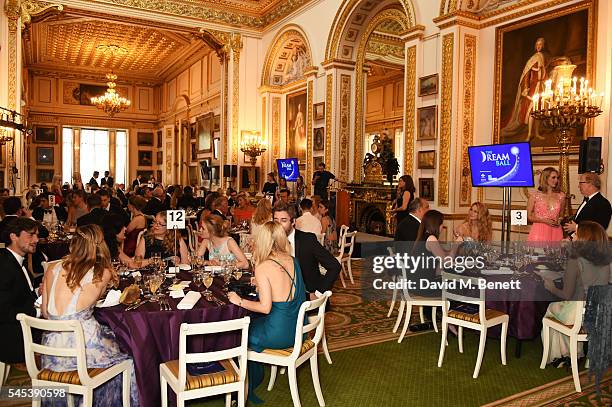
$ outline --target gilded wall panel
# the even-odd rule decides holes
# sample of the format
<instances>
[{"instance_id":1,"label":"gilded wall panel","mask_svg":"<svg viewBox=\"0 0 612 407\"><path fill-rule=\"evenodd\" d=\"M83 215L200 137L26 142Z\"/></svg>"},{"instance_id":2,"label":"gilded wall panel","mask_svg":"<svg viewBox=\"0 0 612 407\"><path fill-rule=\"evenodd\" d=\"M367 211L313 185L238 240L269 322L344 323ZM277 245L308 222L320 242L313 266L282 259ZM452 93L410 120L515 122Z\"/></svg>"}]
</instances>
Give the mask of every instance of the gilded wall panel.
<instances>
[{"instance_id":1,"label":"gilded wall panel","mask_svg":"<svg viewBox=\"0 0 612 407\"><path fill-rule=\"evenodd\" d=\"M326 80L326 89L325 124L325 162L328 167L326 168L331 168L332 138L332 118L333 96L333 75L329 74Z\"/></svg>"},{"instance_id":2,"label":"gilded wall panel","mask_svg":"<svg viewBox=\"0 0 612 407\"><path fill-rule=\"evenodd\" d=\"M350 123L351 87L351 75L341 75L340 92L340 173L340 178L346 181L348 174L349 168L348 164L349 156ZM357 151L357 145L360 144L360 140L355 140L355 150ZM360 167L354 170L356 174L360 174L361 169Z\"/></svg>"},{"instance_id":3,"label":"gilded wall panel","mask_svg":"<svg viewBox=\"0 0 612 407\"><path fill-rule=\"evenodd\" d=\"M281 97L272 97L272 130L273 158L280 158L280 131L281 101Z\"/></svg>"},{"instance_id":4,"label":"gilded wall panel","mask_svg":"<svg viewBox=\"0 0 612 407\"><path fill-rule=\"evenodd\" d=\"M307 130L306 162L306 180L313 172L313 81L309 79L307 87ZM307 188L306 193L309 194L310 192L310 183L306 183Z\"/></svg>"},{"instance_id":5,"label":"gilded wall panel","mask_svg":"<svg viewBox=\"0 0 612 407\"><path fill-rule=\"evenodd\" d=\"M451 149L452 113L453 70L454 34L450 33L443 36L442 43L442 83L440 133L438 186L438 204L441 206L448 206L449 202L450 155Z\"/></svg>"},{"instance_id":6,"label":"gilded wall panel","mask_svg":"<svg viewBox=\"0 0 612 407\"><path fill-rule=\"evenodd\" d=\"M468 147L473 144L474 119L474 104L475 82L476 60L476 37L472 35L465 35L464 40L464 61L463 84L463 121L462 134L461 183L460 205L469 205L471 201L471 181L468 175L470 170L469 166Z\"/></svg>"},{"instance_id":7,"label":"gilded wall panel","mask_svg":"<svg viewBox=\"0 0 612 407\"><path fill-rule=\"evenodd\" d=\"M404 119L404 174L412 175L413 170L414 150L415 117L416 79L416 45L409 47L406 54L405 77L405 87L406 91L404 103L405 108Z\"/></svg>"}]
</instances>

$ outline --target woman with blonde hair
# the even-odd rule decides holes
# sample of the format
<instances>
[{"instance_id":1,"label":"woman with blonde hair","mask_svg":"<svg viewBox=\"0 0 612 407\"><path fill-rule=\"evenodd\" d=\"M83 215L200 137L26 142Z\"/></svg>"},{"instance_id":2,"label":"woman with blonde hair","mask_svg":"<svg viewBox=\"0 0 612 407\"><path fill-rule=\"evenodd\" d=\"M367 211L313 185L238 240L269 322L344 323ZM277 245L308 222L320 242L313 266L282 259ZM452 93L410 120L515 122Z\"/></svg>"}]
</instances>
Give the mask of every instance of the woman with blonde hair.
<instances>
[{"instance_id":1,"label":"woman with blonde hair","mask_svg":"<svg viewBox=\"0 0 612 407\"><path fill-rule=\"evenodd\" d=\"M560 218L564 211L565 207L565 195L560 189L560 182L559 173L554 167L548 167L542 170L540 177L538 191L530 195L527 204L527 220L533 223L529 234L527 240L543 242L560 241L563 239L563 232L560 222Z\"/></svg>"},{"instance_id":2,"label":"woman with blonde hair","mask_svg":"<svg viewBox=\"0 0 612 407\"><path fill-rule=\"evenodd\" d=\"M197 256L203 256L208 250L210 263L217 264L223 261L235 262L236 267L245 269L249 267L249 263L244 254L234 239L228 235L226 222L218 215L211 214L204 219L204 227L202 231L203 240L198 248Z\"/></svg>"},{"instance_id":3,"label":"woman with blonde hair","mask_svg":"<svg viewBox=\"0 0 612 407\"><path fill-rule=\"evenodd\" d=\"M63 198L62 189L62 180L61 175L55 175L53 178L51 186L49 192L54 195L55 199L55 204L58 205L62 202Z\"/></svg>"},{"instance_id":4,"label":"woman with blonde hair","mask_svg":"<svg viewBox=\"0 0 612 407\"><path fill-rule=\"evenodd\" d=\"M475 202L470 207L467 218L455 231L455 237L460 237L465 241L470 240L484 242L489 242L492 238L492 220L487 206L480 202Z\"/></svg>"},{"instance_id":5,"label":"woman with blonde hair","mask_svg":"<svg viewBox=\"0 0 612 407\"><path fill-rule=\"evenodd\" d=\"M162 211L157 214L149 232L145 234L138 244L135 253L135 257L141 259L149 259L155 253L159 253L162 259L172 258L175 265L189 263L189 259L188 248L180 234L167 229L167 215L165 211ZM150 263L150 260L145 260L142 265L144 266ZM176 249L178 253L175 253L175 247Z\"/></svg>"},{"instance_id":6,"label":"woman with blonde hair","mask_svg":"<svg viewBox=\"0 0 612 407\"><path fill-rule=\"evenodd\" d=\"M80 172L74 172L73 175L73 191L76 190L85 190L84 186Z\"/></svg>"},{"instance_id":7,"label":"woman with blonde hair","mask_svg":"<svg viewBox=\"0 0 612 407\"><path fill-rule=\"evenodd\" d=\"M242 299L234 292L229 292L228 297L231 302L253 312L264 314L261 318L254 319L249 328L249 348L254 351L261 352L265 349L283 349L293 346L295 338L295 329L300 307L306 299L306 293L301 271L298 262L290 255L291 251L288 239L285 231L280 223L269 221L258 228L255 236L257 243L254 253L255 269L255 279L260 300L254 301ZM261 402L254 392L255 388L263 381L263 366L258 363L248 362L248 374L249 400L255 403Z\"/></svg>"},{"instance_id":8,"label":"woman with blonde hair","mask_svg":"<svg viewBox=\"0 0 612 407\"><path fill-rule=\"evenodd\" d=\"M267 222L272 220L272 203L270 199L263 197L257 204L256 209L252 217L251 222L251 234L254 235L257 227L262 225Z\"/></svg>"},{"instance_id":9,"label":"woman with blonde hair","mask_svg":"<svg viewBox=\"0 0 612 407\"><path fill-rule=\"evenodd\" d=\"M589 287L607 285L610 279L611 273L610 264L612 259L609 247L607 233L600 224L590 221L584 221L579 224L576 234L575 240L572 245L572 252L568 260L563 277L562 289L557 288L553 280L544 279L544 287L554 295L565 301L554 302L549 305L545 316L555 319L563 324L572 324L575 319L576 312L580 312L577 307L577 301L584 301ZM562 364L569 365L569 338L557 331L549 330L549 337L550 344L547 364L551 363L558 367ZM583 355L582 343L578 344L578 358ZM543 340L547 339L543 335Z\"/></svg>"},{"instance_id":10,"label":"woman with blonde hair","mask_svg":"<svg viewBox=\"0 0 612 407\"><path fill-rule=\"evenodd\" d=\"M113 332L107 326L99 324L93 316L94 306L107 288L119 281L111 265L110 254L100 227L96 225L78 227L71 241L69 254L45 275L42 305L42 313L49 320L78 320L81 324L85 338L87 368L108 368L123 361L130 359L128 355L121 353ZM122 377L118 376L94 390L95 405L122 405ZM60 372L76 371L76 358L44 355L41 359L42 368ZM74 335L66 335L60 332L44 332L42 342L44 346L71 348L76 346ZM138 405L138 391L135 381L134 371L132 367L131 386L131 405Z\"/></svg>"}]
</instances>

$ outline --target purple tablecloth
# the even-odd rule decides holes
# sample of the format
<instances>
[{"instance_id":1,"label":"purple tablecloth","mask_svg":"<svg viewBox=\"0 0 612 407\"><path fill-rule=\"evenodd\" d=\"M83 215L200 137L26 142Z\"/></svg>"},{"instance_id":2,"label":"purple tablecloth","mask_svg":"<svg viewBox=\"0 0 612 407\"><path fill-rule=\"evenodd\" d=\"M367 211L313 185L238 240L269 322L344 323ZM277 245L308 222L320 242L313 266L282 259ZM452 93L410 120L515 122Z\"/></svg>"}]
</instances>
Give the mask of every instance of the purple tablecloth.
<instances>
[{"instance_id":1,"label":"purple tablecloth","mask_svg":"<svg viewBox=\"0 0 612 407\"><path fill-rule=\"evenodd\" d=\"M160 311L157 303L148 303L132 311L126 311L123 305L106 308L96 308L94 315L98 321L109 326L114 331L121 349L133 358L141 406L158 407L161 403L159 369L161 363L178 359L179 351L180 325L185 322L190 323L213 322L240 318L246 315L246 310L230 303L220 307L208 302L203 297L192 310L175 310L179 300L168 298L173 311ZM238 345L241 337L236 333L210 335L198 337L188 343L189 352L198 352L227 349ZM220 278L215 278L215 285L211 288L216 295L226 301L219 293Z\"/></svg>"}]
</instances>

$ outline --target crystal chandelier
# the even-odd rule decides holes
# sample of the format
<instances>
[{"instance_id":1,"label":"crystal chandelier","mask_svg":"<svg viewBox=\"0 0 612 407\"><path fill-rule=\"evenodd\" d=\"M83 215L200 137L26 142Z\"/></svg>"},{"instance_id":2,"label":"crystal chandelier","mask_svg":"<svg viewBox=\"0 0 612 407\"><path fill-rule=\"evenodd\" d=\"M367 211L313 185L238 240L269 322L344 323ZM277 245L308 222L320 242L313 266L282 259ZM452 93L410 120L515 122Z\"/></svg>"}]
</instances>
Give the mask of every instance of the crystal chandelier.
<instances>
[{"instance_id":1,"label":"crystal chandelier","mask_svg":"<svg viewBox=\"0 0 612 407\"><path fill-rule=\"evenodd\" d=\"M257 158L266 151L266 143L263 139L258 131L254 131L242 130L242 138L240 150L245 154L250 157L251 165L255 167Z\"/></svg>"},{"instance_id":2,"label":"crystal chandelier","mask_svg":"<svg viewBox=\"0 0 612 407\"><path fill-rule=\"evenodd\" d=\"M105 94L100 96L91 98L91 103L112 117L117 113L124 111L131 105L131 102L126 98L120 96L115 89L116 85L115 81L118 77L113 73L108 73L106 77L108 81L107 84L108 88Z\"/></svg>"}]
</instances>

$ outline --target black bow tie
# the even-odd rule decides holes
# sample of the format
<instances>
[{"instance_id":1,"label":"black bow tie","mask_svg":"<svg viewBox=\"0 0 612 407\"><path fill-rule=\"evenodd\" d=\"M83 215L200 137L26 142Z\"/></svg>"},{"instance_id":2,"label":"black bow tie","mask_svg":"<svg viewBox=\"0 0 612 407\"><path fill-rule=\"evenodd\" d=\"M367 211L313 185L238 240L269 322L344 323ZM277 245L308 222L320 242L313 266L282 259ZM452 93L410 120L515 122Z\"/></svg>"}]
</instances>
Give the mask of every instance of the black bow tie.
<instances>
[{"instance_id":1,"label":"black bow tie","mask_svg":"<svg viewBox=\"0 0 612 407\"><path fill-rule=\"evenodd\" d=\"M52 212L52 210L50 209L46 209L44 210L45 214L51 214Z\"/></svg>"},{"instance_id":2,"label":"black bow tie","mask_svg":"<svg viewBox=\"0 0 612 407\"><path fill-rule=\"evenodd\" d=\"M583 202L585 203L589 201L589 197L584 197Z\"/></svg>"}]
</instances>

